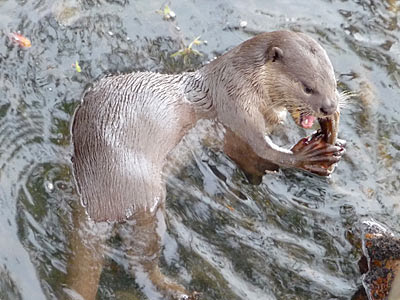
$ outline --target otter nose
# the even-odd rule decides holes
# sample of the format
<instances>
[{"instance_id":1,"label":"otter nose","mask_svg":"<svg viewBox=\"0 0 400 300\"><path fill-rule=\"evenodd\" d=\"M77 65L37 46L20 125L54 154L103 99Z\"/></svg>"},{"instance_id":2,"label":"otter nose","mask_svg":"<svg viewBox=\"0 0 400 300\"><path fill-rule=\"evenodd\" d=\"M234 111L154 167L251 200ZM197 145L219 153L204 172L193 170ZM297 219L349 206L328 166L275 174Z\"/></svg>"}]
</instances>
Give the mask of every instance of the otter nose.
<instances>
[{"instance_id":1,"label":"otter nose","mask_svg":"<svg viewBox=\"0 0 400 300\"><path fill-rule=\"evenodd\" d=\"M320 108L320 112L325 115L331 115L336 112L337 108L336 102L327 100L323 102Z\"/></svg>"}]
</instances>

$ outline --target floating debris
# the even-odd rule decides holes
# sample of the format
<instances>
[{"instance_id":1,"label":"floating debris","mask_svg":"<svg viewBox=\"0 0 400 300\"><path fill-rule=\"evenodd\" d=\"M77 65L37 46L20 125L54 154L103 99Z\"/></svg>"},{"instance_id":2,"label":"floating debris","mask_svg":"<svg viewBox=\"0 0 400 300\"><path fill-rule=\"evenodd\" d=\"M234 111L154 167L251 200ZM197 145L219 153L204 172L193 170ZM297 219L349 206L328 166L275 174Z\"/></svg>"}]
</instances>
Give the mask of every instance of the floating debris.
<instances>
[{"instance_id":1,"label":"floating debris","mask_svg":"<svg viewBox=\"0 0 400 300\"><path fill-rule=\"evenodd\" d=\"M233 212L234 211L236 210L231 206L226 204L226 206L229 210Z\"/></svg>"},{"instance_id":2,"label":"floating debris","mask_svg":"<svg viewBox=\"0 0 400 300\"><path fill-rule=\"evenodd\" d=\"M171 20L175 19L176 15L174 11L172 11L168 5L165 5L163 10L157 10L156 12L162 15L164 20Z\"/></svg>"},{"instance_id":3,"label":"floating debris","mask_svg":"<svg viewBox=\"0 0 400 300\"><path fill-rule=\"evenodd\" d=\"M199 45L203 43L204 42L200 40L200 36L198 36L186 47L179 50L171 55L171 57L182 56L186 57L187 56L191 54L202 56L202 54L198 51L194 49L193 50L193 45Z\"/></svg>"},{"instance_id":4,"label":"floating debris","mask_svg":"<svg viewBox=\"0 0 400 300\"><path fill-rule=\"evenodd\" d=\"M241 28L243 28L247 27L247 23L248 25L247 21L242 20L239 25L240 25Z\"/></svg>"},{"instance_id":5,"label":"floating debris","mask_svg":"<svg viewBox=\"0 0 400 300\"><path fill-rule=\"evenodd\" d=\"M78 73L82 72L82 70L77 60L76 61L72 66L76 69L76 70Z\"/></svg>"},{"instance_id":6,"label":"floating debris","mask_svg":"<svg viewBox=\"0 0 400 300\"><path fill-rule=\"evenodd\" d=\"M9 37L13 42L17 44L21 47L26 48L30 48L31 46L31 41L27 38L21 34L19 33L11 33L10 32Z\"/></svg>"}]
</instances>

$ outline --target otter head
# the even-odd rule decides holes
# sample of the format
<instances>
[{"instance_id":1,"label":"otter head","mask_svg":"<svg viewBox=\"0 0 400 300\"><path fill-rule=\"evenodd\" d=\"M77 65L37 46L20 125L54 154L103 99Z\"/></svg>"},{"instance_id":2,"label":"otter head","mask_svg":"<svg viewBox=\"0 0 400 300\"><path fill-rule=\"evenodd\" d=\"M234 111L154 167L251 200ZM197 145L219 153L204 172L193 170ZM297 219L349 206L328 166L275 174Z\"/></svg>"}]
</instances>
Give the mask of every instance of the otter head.
<instances>
[{"instance_id":1,"label":"otter head","mask_svg":"<svg viewBox=\"0 0 400 300\"><path fill-rule=\"evenodd\" d=\"M267 76L266 81L268 95L272 105L281 106L285 107L291 114L296 123L303 128L310 128L317 118L323 118L334 114L338 109L339 95L337 91L336 81L333 68L325 50L313 39L304 34L286 31L273 32L267 43L265 63Z\"/></svg>"}]
</instances>

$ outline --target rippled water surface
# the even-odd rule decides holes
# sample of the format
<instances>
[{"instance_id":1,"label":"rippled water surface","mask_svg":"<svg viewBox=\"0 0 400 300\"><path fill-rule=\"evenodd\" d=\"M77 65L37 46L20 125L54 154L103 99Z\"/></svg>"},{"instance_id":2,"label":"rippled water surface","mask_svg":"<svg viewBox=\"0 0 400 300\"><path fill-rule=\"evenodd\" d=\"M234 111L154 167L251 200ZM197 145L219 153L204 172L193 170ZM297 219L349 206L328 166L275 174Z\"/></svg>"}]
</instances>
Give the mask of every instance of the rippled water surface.
<instances>
[{"instance_id":1,"label":"rippled water surface","mask_svg":"<svg viewBox=\"0 0 400 300\"><path fill-rule=\"evenodd\" d=\"M161 263L163 271L191 290L201 291L204 299L350 299L361 283L357 262L360 256L358 223L365 218L374 218L396 231L400 228L399 212L400 166L400 107L399 103L400 53L398 16L399 4L395 0L313 1L172 1L167 3L176 14L175 20L165 20L157 11L166 4L160 1L98 0L30 1L0 0L0 299L58 299L62 296L70 250L68 235L74 230L72 212L79 202L71 172L70 120L85 87L103 74L141 70L175 73L195 69L208 60L260 32L285 28L307 32L325 47L335 67L340 89L359 93L343 109L339 136L348 141L347 153L331 178L326 179L290 170L265 175L261 186L250 185L238 167L216 148L196 136L186 138L178 148L183 154L172 157L169 164L173 171L168 178L167 213L168 233ZM146 299L133 277L126 272L118 241L112 239L107 242L107 255L100 281L98 299ZM289 146L308 133L289 122L273 133L278 144ZM172 54L191 42L197 35L208 43L193 46L204 55L170 58ZM32 41L32 47L24 50L10 40L9 34L18 30ZM239 27L240 21L247 21L247 28ZM76 70L77 61L82 71Z\"/></svg>"}]
</instances>

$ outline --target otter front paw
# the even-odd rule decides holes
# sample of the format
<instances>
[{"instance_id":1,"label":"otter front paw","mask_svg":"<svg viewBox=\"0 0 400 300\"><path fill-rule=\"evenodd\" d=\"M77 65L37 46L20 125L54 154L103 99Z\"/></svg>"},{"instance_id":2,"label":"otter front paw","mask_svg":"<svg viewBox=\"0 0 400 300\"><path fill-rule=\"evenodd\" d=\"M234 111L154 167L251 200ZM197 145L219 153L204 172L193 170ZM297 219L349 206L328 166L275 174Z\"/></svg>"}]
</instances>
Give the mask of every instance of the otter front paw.
<instances>
[{"instance_id":1,"label":"otter front paw","mask_svg":"<svg viewBox=\"0 0 400 300\"><path fill-rule=\"evenodd\" d=\"M318 132L309 137L301 139L291 150L296 159L295 167L299 168L312 173L322 176L329 176L333 172L334 166L341 158L345 152L345 142L341 140L336 142L335 145L328 144L325 140L325 134Z\"/></svg>"}]
</instances>

